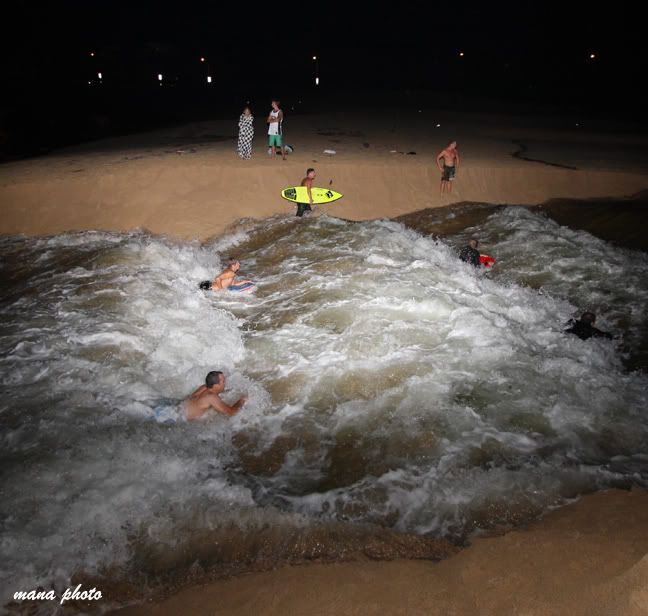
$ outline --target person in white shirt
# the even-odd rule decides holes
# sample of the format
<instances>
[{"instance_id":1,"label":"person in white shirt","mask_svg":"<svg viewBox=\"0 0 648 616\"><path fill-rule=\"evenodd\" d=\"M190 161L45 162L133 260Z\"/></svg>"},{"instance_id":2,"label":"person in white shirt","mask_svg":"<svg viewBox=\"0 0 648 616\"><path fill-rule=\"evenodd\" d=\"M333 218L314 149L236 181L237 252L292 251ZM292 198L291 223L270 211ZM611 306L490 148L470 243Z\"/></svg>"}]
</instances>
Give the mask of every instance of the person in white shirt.
<instances>
[{"instance_id":1,"label":"person in white shirt","mask_svg":"<svg viewBox=\"0 0 648 616\"><path fill-rule=\"evenodd\" d=\"M282 131L283 113L279 106L279 100L272 100L272 109L267 119L269 140L269 145L271 148L271 153L273 157L276 157L276 148L280 146L283 160L286 160L285 151L282 139Z\"/></svg>"}]
</instances>

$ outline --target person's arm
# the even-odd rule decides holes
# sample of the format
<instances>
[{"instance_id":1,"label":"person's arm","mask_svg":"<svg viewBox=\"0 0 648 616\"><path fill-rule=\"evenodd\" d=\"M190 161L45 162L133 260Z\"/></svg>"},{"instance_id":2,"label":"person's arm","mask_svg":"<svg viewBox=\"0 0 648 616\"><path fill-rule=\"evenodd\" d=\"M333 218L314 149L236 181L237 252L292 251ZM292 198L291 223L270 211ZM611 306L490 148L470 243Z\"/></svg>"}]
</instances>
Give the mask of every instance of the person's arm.
<instances>
[{"instance_id":1,"label":"person's arm","mask_svg":"<svg viewBox=\"0 0 648 616\"><path fill-rule=\"evenodd\" d=\"M247 396L243 395L234 405L230 406L223 402L218 395L211 396L209 401L212 408L216 411L220 413L228 416L232 416L238 413L247 400Z\"/></svg>"},{"instance_id":2,"label":"person's arm","mask_svg":"<svg viewBox=\"0 0 648 616\"><path fill-rule=\"evenodd\" d=\"M608 339L613 339L614 337L613 335L608 332L603 331L594 327L592 328L594 336L597 337Z\"/></svg>"},{"instance_id":3,"label":"person's arm","mask_svg":"<svg viewBox=\"0 0 648 616\"><path fill-rule=\"evenodd\" d=\"M440 171L443 171L443 167L440 163L440 159L444 159L444 151L440 152L436 159L436 161Z\"/></svg>"},{"instance_id":4,"label":"person's arm","mask_svg":"<svg viewBox=\"0 0 648 616\"><path fill-rule=\"evenodd\" d=\"M313 205L312 190L312 181L310 181L306 184L310 205Z\"/></svg>"},{"instance_id":5,"label":"person's arm","mask_svg":"<svg viewBox=\"0 0 648 616\"><path fill-rule=\"evenodd\" d=\"M458 151L455 151L455 170L459 170L458 169L460 162L460 157Z\"/></svg>"},{"instance_id":6,"label":"person's arm","mask_svg":"<svg viewBox=\"0 0 648 616\"><path fill-rule=\"evenodd\" d=\"M277 120L280 124L283 120L283 111L280 110L278 113Z\"/></svg>"}]
</instances>

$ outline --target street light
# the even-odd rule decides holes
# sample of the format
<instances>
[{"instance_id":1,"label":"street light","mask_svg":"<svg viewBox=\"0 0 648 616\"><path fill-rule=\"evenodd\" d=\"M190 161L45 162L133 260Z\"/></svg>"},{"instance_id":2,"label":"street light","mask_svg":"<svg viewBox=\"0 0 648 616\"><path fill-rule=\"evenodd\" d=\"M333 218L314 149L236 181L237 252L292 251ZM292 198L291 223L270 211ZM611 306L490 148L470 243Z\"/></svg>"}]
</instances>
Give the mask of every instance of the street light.
<instances>
[{"instance_id":1,"label":"street light","mask_svg":"<svg viewBox=\"0 0 648 616\"><path fill-rule=\"evenodd\" d=\"M315 54L314 56L313 54L312 59L315 63L315 85L318 86L319 84L319 75L318 58Z\"/></svg>"},{"instance_id":2,"label":"street light","mask_svg":"<svg viewBox=\"0 0 648 616\"><path fill-rule=\"evenodd\" d=\"M212 82L211 72L209 63L204 56L200 56L200 62L202 63L206 63L206 69L207 67L206 74L206 79L208 84L211 84Z\"/></svg>"}]
</instances>

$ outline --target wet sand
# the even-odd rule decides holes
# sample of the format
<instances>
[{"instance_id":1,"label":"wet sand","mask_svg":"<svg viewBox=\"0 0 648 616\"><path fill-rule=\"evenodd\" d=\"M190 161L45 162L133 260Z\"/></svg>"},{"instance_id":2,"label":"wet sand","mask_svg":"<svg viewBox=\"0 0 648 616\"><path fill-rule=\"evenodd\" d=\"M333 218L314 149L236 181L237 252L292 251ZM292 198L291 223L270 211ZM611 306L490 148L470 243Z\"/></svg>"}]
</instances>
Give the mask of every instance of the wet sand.
<instances>
[{"instance_id":1,"label":"wet sand","mask_svg":"<svg viewBox=\"0 0 648 616\"><path fill-rule=\"evenodd\" d=\"M256 573L186 589L167 600L117 611L120 616L192 614L196 616L209 614L246 615L255 613L267 615L328 614L360 615L377 614L411 614L471 616L478 614L573 615L638 616L648 614L648 491L611 491L587 496L576 503L548 514L543 520L500 536L482 537L453 557L438 563L410 560L387 562L368 561L288 567L265 573Z\"/></svg>"}]
</instances>

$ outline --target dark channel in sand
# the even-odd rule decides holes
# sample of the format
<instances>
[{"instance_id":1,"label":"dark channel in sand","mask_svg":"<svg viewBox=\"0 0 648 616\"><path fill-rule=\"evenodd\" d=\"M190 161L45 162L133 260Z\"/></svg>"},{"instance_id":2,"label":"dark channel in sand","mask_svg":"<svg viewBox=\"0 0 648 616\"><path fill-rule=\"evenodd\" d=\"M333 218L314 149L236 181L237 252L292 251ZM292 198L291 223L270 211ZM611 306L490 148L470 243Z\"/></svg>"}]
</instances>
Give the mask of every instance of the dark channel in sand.
<instances>
[{"instance_id":1,"label":"dark channel in sand","mask_svg":"<svg viewBox=\"0 0 648 616\"><path fill-rule=\"evenodd\" d=\"M582 230L621 247L648 252L648 191L644 191L630 198L610 198L585 200L571 199L554 199L528 209L538 209L563 226L578 230ZM393 219L421 233L443 237L456 234L469 227L477 226L493 213L505 206L463 202L443 208L432 208L416 211Z\"/></svg>"}]
</instances>

